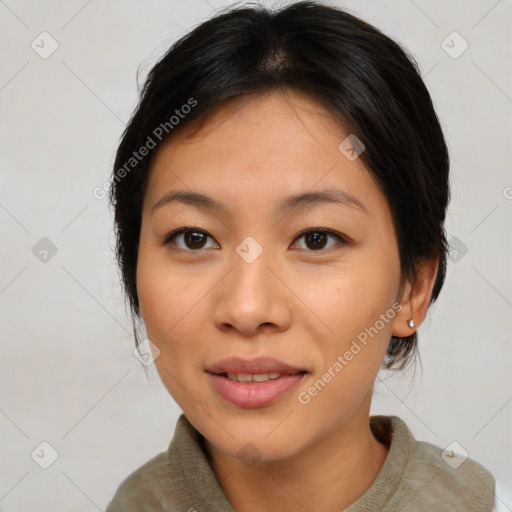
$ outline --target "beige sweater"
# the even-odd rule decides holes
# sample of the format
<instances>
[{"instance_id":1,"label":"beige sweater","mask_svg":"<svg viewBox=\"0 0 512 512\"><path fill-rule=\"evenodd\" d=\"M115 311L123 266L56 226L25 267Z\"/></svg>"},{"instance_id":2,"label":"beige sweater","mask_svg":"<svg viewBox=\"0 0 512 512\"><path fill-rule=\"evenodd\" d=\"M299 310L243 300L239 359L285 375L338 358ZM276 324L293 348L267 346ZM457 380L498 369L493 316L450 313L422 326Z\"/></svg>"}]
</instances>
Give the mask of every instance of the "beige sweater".
<instances>
[{"instance_id":1,"label":"beige sweater","mask_svg":"<svg viewBox=\"0 0 512 512\"><path fill-rule=\"evenodd\" d=\"M354 503L342 512L491 512L493 507L495 482L493 476L482 466L468 458L455 470L441 458L442 448L415 439L405 423L396 416L371 416L370 423L373 433L379 440L390 448L385 462L372 486ZM127 477L122 483L105 512L235 512L223 493L203 449L202 436L194 429L185 416L181 415L177 423L173 439L167 451L157 455Z\"/></svg>"}]
</instances>

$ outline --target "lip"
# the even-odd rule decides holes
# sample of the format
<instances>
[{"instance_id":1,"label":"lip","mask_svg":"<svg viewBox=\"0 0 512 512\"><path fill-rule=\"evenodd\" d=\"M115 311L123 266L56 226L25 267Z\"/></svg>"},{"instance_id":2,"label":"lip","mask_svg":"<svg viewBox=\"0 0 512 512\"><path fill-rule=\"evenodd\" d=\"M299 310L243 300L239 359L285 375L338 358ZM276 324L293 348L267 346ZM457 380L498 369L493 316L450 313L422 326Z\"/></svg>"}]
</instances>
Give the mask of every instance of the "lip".
<instances>
[{"instance_id":1,"label":"lip","mask_svg":"<svg viewBox=\"0 0 512 512\"><path fill-rule=\"evenodd\" d=\"M293 367L281 361L266 357L260 357L249 360L238 358L231 358L220 361L206 369L210 376L213 387L221 397L238 407L249 408L263 407L271 404L288 393L300 383L307 373L304 369ZM243 382L233 381L227 378L226 373L264 374L273 373L280 373L281 377L263 382Z\"/></svg>"}]
</instances>

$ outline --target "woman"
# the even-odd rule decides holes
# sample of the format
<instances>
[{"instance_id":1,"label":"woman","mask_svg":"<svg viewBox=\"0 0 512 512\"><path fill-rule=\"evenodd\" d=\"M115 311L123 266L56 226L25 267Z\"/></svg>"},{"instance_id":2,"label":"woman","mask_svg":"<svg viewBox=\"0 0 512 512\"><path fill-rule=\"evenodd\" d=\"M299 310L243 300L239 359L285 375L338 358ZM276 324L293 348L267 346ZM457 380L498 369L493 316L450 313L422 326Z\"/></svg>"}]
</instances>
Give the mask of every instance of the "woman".
<instances>
[{"instance_id":1,"label":"woman","mask_svg":"<svg viewBox=\"0 0 512 512\"><path fill-rule=\"evenodd\" d=\"M442 288L446 267L447 245L443 226L449 197L449 160L446 144L429 95L412 58L380 31L346 12L311 2L299 2L274 13L261 7L232 9L200 25L172 47L150 72L138 106L124 134L117 153L111 191L117 234L117 254L134 321L143 319L156 367L166 387L183 412L169 448L130 475L119 488L106 512L153 511L445 511L493 511L495 481L491 474L476 462L415 439L404 422L395 416L369 416L374 382L380 367L403 369L415 356L418 328Z\"/></svg>"}]
</instances>

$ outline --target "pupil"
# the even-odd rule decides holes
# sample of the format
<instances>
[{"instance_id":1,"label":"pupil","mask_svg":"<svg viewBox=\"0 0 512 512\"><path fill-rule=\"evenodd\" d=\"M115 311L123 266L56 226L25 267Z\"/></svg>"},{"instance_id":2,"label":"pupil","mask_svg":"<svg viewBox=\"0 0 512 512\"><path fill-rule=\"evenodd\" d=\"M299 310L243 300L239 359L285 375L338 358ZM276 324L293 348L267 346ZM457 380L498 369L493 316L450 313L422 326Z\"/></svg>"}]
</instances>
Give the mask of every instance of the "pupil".
<instances>
[{"instance_id":1,"label":"pupil","mask_svg":"<svg viewBox=\"0 0 512 512\"><path fill-rule=\"evenodd\" d=\"M323 233L315 232L315 233L308 235L307 238L308 240L312 240L313 245L314 245L313 249L320 249L324 247L325 246L325 234ZM324 243L320 243L323 241ZM318 245L319 243L320 247Z\"/></svg>"},{"instance_id":2,"label":"pupil","mask_svg":"<svg viewBox=\"0 0 512 512\"><path fill-rule=\"evenodd\" d=\"M198 244L200 245L199 249L200 248L204 245L204 236L202 233L192 232L188 232L186 239L187 245L191 244L195 246L192 248L199 248L194 244L200 243ZM203 241L203 245L199 242Z\"/></svg>"},{"instance_id":3,"label":"pupil","mask_svg":"<svg viewBox=\"0 0 512 512\"><path fill-rule=\"evenodd\" d=\"M325 233L315 232L306 236L308 243L311 243L313 249L320 249L324 247L326 239ZM192 248L201 248L204 244L204 236L202 233L194 232L188 232L186 236L186 243L195 246Z\"/></svg>"}]
</instances>

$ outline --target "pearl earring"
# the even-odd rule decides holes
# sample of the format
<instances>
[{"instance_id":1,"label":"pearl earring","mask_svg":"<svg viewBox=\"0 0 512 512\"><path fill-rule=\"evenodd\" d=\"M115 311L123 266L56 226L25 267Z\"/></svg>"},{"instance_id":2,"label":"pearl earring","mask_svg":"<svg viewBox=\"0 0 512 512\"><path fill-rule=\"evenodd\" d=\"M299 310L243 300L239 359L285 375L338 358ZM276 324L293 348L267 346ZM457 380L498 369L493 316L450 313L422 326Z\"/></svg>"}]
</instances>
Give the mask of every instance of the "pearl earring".
<instances>
[{"instance_id":1,"label":"pearl earring","mask_svg":"<svg viewBox=\"0 0 512 512\"><path fill-rule=\"evenodd\" d=\"M414 328L415 324L414 320L412 319L411 318L408 322L408 324L410 328Z\"/></svg>"}]
</instances>

